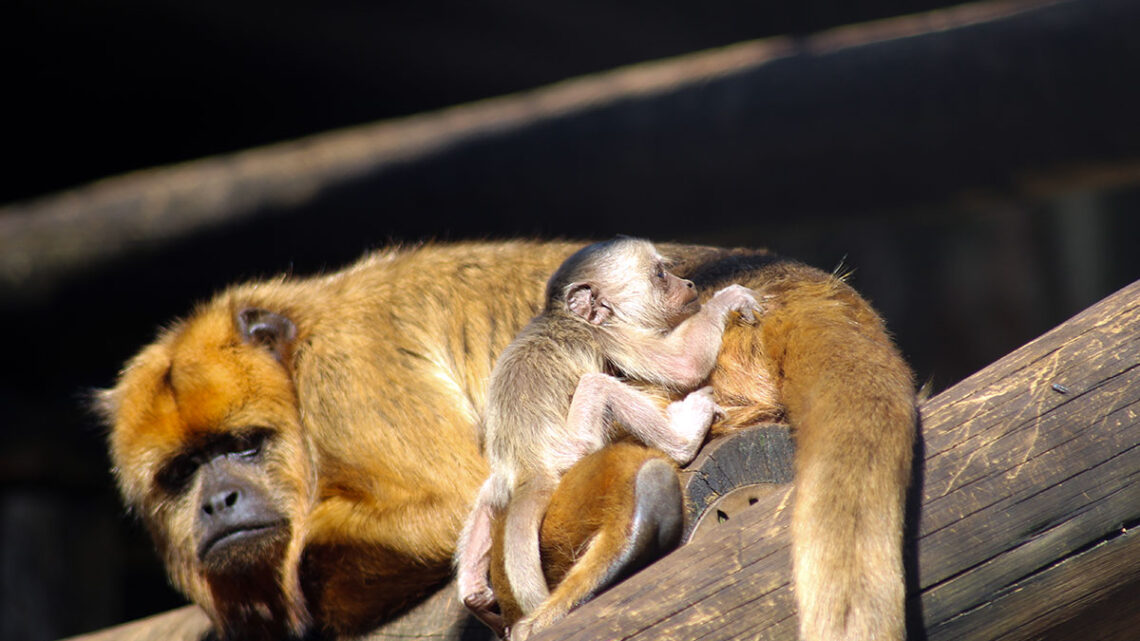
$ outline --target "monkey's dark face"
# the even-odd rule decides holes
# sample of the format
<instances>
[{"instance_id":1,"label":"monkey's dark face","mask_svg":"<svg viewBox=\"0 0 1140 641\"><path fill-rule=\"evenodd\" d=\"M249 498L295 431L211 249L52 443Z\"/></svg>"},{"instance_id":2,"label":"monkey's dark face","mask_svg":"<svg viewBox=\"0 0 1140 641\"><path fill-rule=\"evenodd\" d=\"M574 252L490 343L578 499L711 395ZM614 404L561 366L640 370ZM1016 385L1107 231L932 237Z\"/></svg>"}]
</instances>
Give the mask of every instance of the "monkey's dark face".
<instances>
[{"instance_id":1,"label":"monkey's dark face","mask_svg":"<svg viewBox=\"0 0 1140 641\"><path fill-rule=\"evenodd\" d=\"M301 430L292 383L288 372L268 344L263 322L247 332L233 315L220 314L202 316L168 333L129 364L117 385L101 399L111 427L109 438L116 476L125 500L143 518L165 560L172 580L189 598L202 605L221 630L234 628L234 620L268 611L297 631L308 617L300 597L298 570L304 521L314 494L310 450Z\"/></svg>"},{"instance_id":2,"label":"monkey's dark face","mask_svg":"<svg viewBox=\"0 0 1140 641\"><path fill-rule=\"evenodd\" d=\"M267 461L273 433L264 427L243 432L223 433L203 445L190 448L163 466L158 475L158 484L176 494L187 493L191 495L190 507L195 511L194 534L198 559L207 574L230 573L245 570L271 559L280 560L290 536L289 520L277 506L271 488L267 487Z\"/></svg>"}]
</instances>

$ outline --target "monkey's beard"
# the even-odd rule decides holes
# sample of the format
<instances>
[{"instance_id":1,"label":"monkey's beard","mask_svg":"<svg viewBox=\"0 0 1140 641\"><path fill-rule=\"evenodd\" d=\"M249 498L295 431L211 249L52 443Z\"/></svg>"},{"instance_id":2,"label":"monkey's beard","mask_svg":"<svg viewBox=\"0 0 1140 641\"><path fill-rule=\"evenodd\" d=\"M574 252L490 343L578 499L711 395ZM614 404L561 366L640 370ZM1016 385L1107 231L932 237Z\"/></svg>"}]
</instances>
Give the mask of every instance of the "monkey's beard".
<instances>
[{"instance_id":1,"label":"monkey's beard","mask_svg":"<svg viewBox=\"0 0 1140 641\"><path fill-rule=\"evenodd\" d=\"M254 528L248 528L227 533L222 537L205 543L200 550L199 558L206 573L211 576L225 576L256 571L267 564L266 560L272 560L271 563L280 563L283 558L290 539L290 528L287 521L282 520Z\"/></svg>"},{"instance_id":2,"label":"monkey's beard","mask_svg":"<svg viewBox=\"0 0 1140 641\"><path fill-rule=\"evenodd\" d=\"M215 559L208 552L203 559L203 573L210 595L208 610L221 639L261 640L295 638L303 634L310 621L298 581L296 553L291 553L291 528L285 523L248 540L234 541L223 549L213 550Z\"/></svg>"}]
</instances>

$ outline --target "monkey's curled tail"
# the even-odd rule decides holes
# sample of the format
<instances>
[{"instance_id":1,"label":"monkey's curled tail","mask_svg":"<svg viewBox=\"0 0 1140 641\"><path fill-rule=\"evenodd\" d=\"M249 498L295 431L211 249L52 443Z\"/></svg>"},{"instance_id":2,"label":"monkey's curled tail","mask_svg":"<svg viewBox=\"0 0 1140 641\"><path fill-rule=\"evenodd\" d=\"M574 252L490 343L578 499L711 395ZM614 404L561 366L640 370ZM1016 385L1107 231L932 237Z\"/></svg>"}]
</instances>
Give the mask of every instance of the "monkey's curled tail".
<instances>
[{"instance_id":1,"label":"monkey's curled tail","mask_svg":"<svg viewBox=\"0 0 1140 641\"><path fill-rule=\"evenodd\" d=\"M539 544L540 525L557 481L539 476L535 476L519 484L516 488L507 510L503 538L505 572L512 591L524 615L530 614L549 597L549 590L542 568Z\"/></svg>"}]
</instances>

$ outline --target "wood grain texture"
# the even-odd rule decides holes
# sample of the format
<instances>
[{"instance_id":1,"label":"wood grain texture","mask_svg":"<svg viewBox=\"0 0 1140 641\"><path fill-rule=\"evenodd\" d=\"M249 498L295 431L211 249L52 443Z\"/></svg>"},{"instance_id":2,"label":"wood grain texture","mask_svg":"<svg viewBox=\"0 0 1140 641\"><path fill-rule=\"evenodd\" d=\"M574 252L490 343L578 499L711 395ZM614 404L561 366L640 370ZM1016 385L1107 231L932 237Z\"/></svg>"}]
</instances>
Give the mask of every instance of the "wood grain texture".
<instances>
[{"instance_id":1,"label":"wood grain texture","mask_svg":"<svg viewBox=\"0 0 1140 641\"><path fill-rule=\"evenodd\" d=\"M491 641L496 638L483 624L468 615L466 610L458 601L454 582L448 585L400 617L380 627L365 637L369 641ZM198 641L209 638L210 623L204 612L196 606L192 605L90 634L73 637L73 641Z\"/></svg>"},{"instance_id":2,"label":"wood grain texture","mask_svg":"<svg viewBox=\"0 0 1140 641\"><path fill-rule=\"evenodd\" d=\"M708 443L691 463L681 470L681 481L686 499L685 512L686 527L682 540L688 541L702 516L734 491L761 486L764 493L774 490L776 485L789 483L792 478L793 445L787 425L769 423L752 427Z\"/></svg>"},{"instance_id":3,"label":"wood grain texture","mask_svg":"<svg viewBox=\"0 0 1140 641\"><path fill-rule=\"evenodd\" d=\"M75 641L163 641L167 640L178 641L191 641L205 638L211 628L210 621L202 610L196 606L190 605L89 634L71 637Z\"/></svg>"},{"instance_id":4,"label":"wood grain texture","mask_svg":"<svg viewBox=\"0 0 1140 641\"><path fill-rule=\"evenodd\" d=\"M929 639L998 638L1031 638L1073 617L1115 588L1140 580L1140 556L1126 530L1140 518L1140 304L1140 283L1135 283L927 403L923 410L926 457L924 500L919 526L918 552L923 616Z\"/></svg>"}]
</instances>

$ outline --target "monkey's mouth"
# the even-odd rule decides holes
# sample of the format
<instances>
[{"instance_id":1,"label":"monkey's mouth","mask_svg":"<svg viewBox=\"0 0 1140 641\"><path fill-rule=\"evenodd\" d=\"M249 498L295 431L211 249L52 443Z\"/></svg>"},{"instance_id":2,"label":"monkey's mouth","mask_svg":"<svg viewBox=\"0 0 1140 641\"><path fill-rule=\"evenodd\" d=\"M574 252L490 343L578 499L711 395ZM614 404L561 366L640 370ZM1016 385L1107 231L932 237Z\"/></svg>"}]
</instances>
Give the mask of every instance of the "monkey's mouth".
<instances>
[{"instance_id":1,"label":"monkey's mouth","mask_svg":"<svg viewBox=\"0 0 1140 641\"><path fill-rule=\"evenodd\" d=\"M281 544L288 539L288 521L283 519L261 523L243 523L220 529L205 539L199 547L198 552L199 559L208 566L230 565L243 557L260 557L266 551Z\"/></svg>"},{"instance_id":2,"label":"monkey's mouth","mask_svg":"<svg viewBox=\"0 0 1140 641\"><path fill-rule=\"evenodd\" d=\"M693 313L700 308L698 291L694 288L684 290L682 302L682 307L687 311L692 311Z\"/></svg>"},{"instance_id":3,"label":"monkey's mouth","mask_svg":"<svg viewBox=\"0 0 1140 641\"><path fill-rule=\"evenodd\" d=\"M691 298L684 302L678 314L678 317L683 320L699 312L701 308L701 304L696 293L694 292Z\"/></svg>"}]
</instances>

